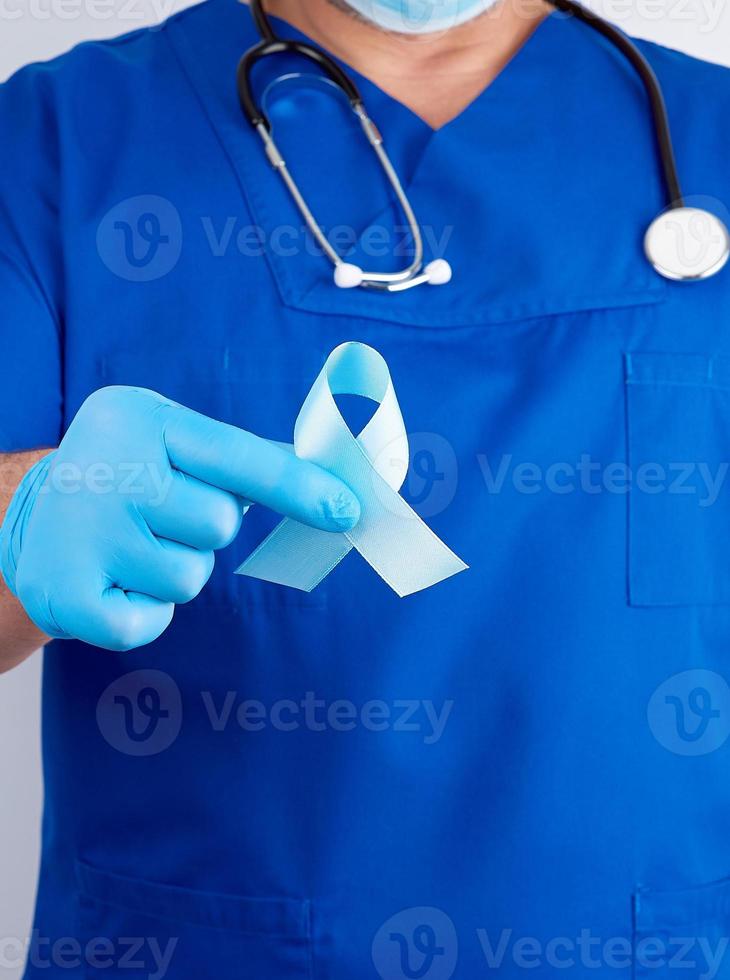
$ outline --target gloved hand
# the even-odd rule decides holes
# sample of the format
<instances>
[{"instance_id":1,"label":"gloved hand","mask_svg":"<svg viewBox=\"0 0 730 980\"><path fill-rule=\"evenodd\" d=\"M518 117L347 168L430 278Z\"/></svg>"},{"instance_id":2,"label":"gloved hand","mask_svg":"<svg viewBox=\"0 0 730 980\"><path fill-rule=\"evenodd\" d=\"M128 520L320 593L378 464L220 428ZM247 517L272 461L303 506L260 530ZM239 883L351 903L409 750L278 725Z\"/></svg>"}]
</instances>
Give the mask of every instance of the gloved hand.
<instances>
[{"instance_id":1,"label":"gloved hand","mask_svg":"<svg viewBox=\"0 0 730 980\"><path fill-rule=\"evenodd\" d=\"M17 490L0 531L0 568L7 584L38 628L54 638L74 638L111 650L129 650L154 641L170 624L176 604L190 601L203 589L214 568L214 551L230 544L238 532L247 502L261 503L298 521L328 531L346 531L357 523L360 505L349 488L332 474L259 437L193 412L149 390L113 386L96 391L83 405L58 449L31 469Z\"/></svg>"}]
</instances>

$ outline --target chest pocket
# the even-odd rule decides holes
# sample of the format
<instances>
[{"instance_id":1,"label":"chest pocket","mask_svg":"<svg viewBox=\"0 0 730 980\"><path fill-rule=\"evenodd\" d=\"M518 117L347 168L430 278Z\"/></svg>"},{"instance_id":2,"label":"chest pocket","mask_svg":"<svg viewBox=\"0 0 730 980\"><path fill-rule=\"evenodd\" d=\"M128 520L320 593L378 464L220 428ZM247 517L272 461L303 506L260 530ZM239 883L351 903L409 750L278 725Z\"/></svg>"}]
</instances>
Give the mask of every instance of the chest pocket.
<instances>
[{"instance_id":1,"label":"chest pocket","mask_svg":"<svg viewBox=\"0 0 730 980\"><path fill-rule=\"evenodd\" d=\"M728 931L730 924L730 879L726 878L708 884L675 891L656 891L641 888L634 894L634 980L669 980L680 975L687 980L708 980L711 976L715 980L730 980L730 959L727 955Z\"/></svg>"},{"instance_id":2,"label":"chest pocket","mask_svg":"<svg viewBox=\"0 0 730 980\"><path fill-rule=\"evenodd\" d=\"M634 606L686 606L730 603L730 491L728 477L730 453L730 357L697 354L636 352L626 355L626 386L629 464L632 478L629 499L629 600Z\"/></svg>"}]
</instances>

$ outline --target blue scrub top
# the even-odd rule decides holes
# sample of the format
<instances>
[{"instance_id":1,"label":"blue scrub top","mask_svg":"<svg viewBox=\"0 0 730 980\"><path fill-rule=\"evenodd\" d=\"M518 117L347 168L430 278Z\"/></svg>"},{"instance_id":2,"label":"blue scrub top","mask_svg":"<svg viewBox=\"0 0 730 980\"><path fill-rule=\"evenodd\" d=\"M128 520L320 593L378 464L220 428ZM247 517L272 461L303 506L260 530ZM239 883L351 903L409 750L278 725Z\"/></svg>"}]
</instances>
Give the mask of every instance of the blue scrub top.
<instances>
[{"instance_id":1,"label":"blue scrub top","mask_svg":"<svg viewBox=\"0 0 730 980\"><path fill-rule=\"evenodd\" d=\"M140 385L275 440L291 441L296 415L327 354L342 341L361 340L384 353L411 436L412 471L403 494L471 569L430 590L401 601L354 552L311 595L236 576L234 570L276 520L254 507L200 599L178 610L169 632L147 649L117 655L72 642L53 643L44 654L44 733L46 796L40 890L26 977L136 977L346 980L501 976L672 977L730 976L730 756L730 499L726 476L730 433L730 272L690 287L663 282L642 257L642 233L664 203L652 127L642 83L618 53L584 26L557 14L547 19L499 78L455 120L436 132L363 77L357 79L426 230L429 257L444 250L455 270L452 285L389 296L338 290L238 107L234 76L239 55L256 40L249 11L233 0L209 0L157 28L78 48L56 62L24 69L0 89L0 342L0 451L55 445L89 392L108 384ZM288 158L323 226L370 266L387 266L408 244L376 163L337 102L316 87L281 88L263 65L256 76ZM645 43L665 91L689 198L724 216L730 197L730 73Z\"/></svg>"}]
</instances>

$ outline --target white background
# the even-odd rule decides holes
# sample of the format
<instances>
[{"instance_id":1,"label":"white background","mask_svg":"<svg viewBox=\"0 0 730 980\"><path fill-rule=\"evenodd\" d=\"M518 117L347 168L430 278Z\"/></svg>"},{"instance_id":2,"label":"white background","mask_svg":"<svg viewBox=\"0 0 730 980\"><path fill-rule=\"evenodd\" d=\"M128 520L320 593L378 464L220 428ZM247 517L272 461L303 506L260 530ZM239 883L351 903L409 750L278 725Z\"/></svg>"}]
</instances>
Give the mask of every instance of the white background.
<instances>
[{"instance_id":1,"label":"white background","mask_svg":"<svg viewBox=\"0 0 730 980\"><path fill-rule=\"evenodd\" d=\"M37 864L41 801L39 688L40 684L40 655L15 671L0 677L0 980L17 980L22 972L20 966L9 966L10 948L4 956L5 939L25 938L30 927ZM0 79L5 79L22 64L51 57L86 39L118 35L158 21L189 4L184 0L0 0ZM594 0L590 5L631 33L675 47L704 58L730 65L730 5L721 0Z\"/></svg>"}]
</instances>

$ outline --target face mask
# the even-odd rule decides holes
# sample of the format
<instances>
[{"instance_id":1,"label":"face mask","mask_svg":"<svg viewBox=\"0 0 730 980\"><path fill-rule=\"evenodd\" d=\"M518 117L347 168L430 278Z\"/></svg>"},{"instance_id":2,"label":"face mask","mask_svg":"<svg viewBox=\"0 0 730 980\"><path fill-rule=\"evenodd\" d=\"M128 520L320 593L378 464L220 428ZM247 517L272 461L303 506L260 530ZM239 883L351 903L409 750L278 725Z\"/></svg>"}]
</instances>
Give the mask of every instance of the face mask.
<instances>
[{"instance_id":1,"label":"face mask","mask_svg":"<svg viewBox=\"0 0 730 980\"><path fill-rule=\"evenodd\" d=\"M386 30L410 34L425 34L445 31L468 21L495 5L498 0L346 0L347 4L366 19Z\"/></svg>"}]
</instances>

